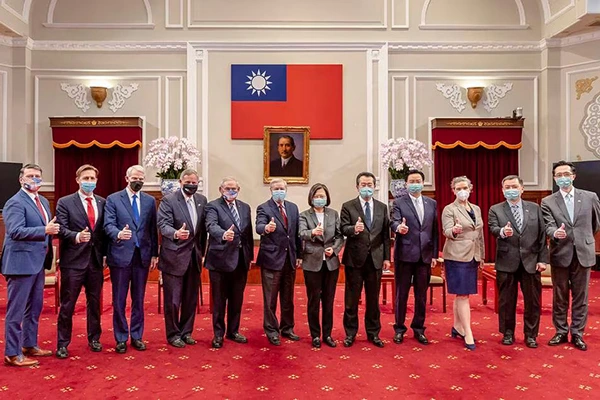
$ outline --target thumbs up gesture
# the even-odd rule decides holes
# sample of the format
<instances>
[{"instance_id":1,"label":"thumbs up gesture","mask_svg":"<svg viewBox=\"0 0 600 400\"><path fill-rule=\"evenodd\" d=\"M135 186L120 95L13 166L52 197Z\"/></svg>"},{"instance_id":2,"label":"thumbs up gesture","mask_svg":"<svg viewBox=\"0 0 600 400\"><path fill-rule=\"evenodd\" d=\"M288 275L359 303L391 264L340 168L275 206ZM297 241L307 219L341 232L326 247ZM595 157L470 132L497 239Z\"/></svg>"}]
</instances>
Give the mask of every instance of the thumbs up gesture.
<instances>
[{"instance_id":1,"label":"thumbs up gesture","mask_svg":"<svg viewBox=\"0 0 600 400\"><path fill-rule=\"evenodd\" d=\"M56 217L53 217L47 224L45 228L45 233L50 235L54 235L59 233L60 226L56 221Z\"/></svg>"},{"instance_id":2,"label":"thumbs up gesture","mask_svg":"<svg viewBox=\"0 0 600 400\"><path fill-rule=\"evenodd\" d=\"M402 235L408 233L409 229L407 225L406 224L406 218L402 218L401 224L397 226L397 232Z\"/></svg>"},{"instance_id":3,"label":"thumbs up gesture","mask_svg":"<svg viewBox=\"0 0 600 400\"><path fill-rule=\"evenodd\" d=\"M230 242L234 240L234 225L231 225L231 226L228 230L224 232L223 239Z\"/></svg>"},{"instance_id":4,"label":"thumbs up gesture","mask_svg":"<svg viewBox=\"0 0 600 400\"><path fill-rule=\"evenodd\" d=\"M510 221L509 221L503 229L503 233L505 237L509 237L513 236L513 229L511 224Z\"/></svg>"},{"instance_id":5,"label":"thumbs up gesture","mask_svg":"<svg viewBox=\"0 0 600 400\"><path fill-rule=\"evenodd\" d=\"M317 226L317 227L312 230L312 235L315 236L323 236L323 228L321 223L319 222Z\"/></svg>"},{"instance_id":6,"label":"thumbs up gesture","mask_svg":"<svg viewBox=\"0 0 600 400\"><path fill-rule=\"evenodd\" d=\"M118 239L125 240L130 240L132 236L132 233L130 229L128 224L126 224L124 228L118 234Z\"/></svg>"},{"instance_id":7,"label":"thumbs up gesture","mask_svg":"<svg viewBox=\"0 0 600 400\"><path fill-rule=\"evenodd\" d=\"M559 239L563 239L567 237L567 234L565 229L565 225L563 222L560 227L554 232L554 238Z\"/></svg>"},{"instance_id":8,"label":"thumbs up gesture","mask_svg":"<svg viewBox=\"0 0 600 400\"><path fill-rule=\"evenodd\" d=\"M457 217L455 219L455 224L452 228L452 232L455 236L462 233L463 229L462 225Z\"/></svg>"},{"instance_id":9,"label":"thumbs up gesture","mask_svg":"<svg viewBox=\"0 0 600 400\"><path fill-rule=\"evenodd\" d=\"M364 231L364 224L362 221L361 217L358 217L358 219L355 225L355 234L356 234L360 233Z\"/></svg>"},{"instance_id":10,"label":"thumbs up gesture","mask_svg":"<svg viewBox=\"0 0 600 400\"><path fill-rule=\"evenodd\" d=\"M91 240L91 232L90 232L88 227L86 226L84 230L82 230L79 234L79 242L83 243L88 242Z\"/></svg>"},{"instance_id":11,"label":"thumbs up gesture","mask_svg":"<svg viewBox=\"0 0 600 400\"><path fill-rule=\"evenodd\" d=\"M270 221L265 227L265 231L266 233L270 233L276 230L276 225L274 217L272 217Z\"/></svg>"},{"instance_id":12,"label":"thumbs up gesture","mask_svg":"<svg viewBox=\"0 0 600 400\"><path fill-rule=\"evenodd\" d=\"M186 229L186 223L184 222L181 227L180 229L175 232L175 237L176 239L185 240L189 238L190 231Z\"/></svg>"}]
</instances>

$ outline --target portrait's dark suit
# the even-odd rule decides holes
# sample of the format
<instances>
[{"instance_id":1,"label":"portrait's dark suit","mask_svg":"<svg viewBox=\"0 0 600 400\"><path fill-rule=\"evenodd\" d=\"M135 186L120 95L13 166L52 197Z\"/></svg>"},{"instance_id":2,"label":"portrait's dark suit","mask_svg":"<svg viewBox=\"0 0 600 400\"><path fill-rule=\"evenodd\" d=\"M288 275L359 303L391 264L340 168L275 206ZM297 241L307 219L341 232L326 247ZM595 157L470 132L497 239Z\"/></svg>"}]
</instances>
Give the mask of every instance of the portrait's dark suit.
<instances>
[{"instance_id":1,"label":"portrait's dark suit","mask_svg":"<svg viewBox=\"0 0 600 400\"><path fill-rule=\"evenodd\" d=\"M162 237L158 269L162 272L164 296L164 312L167 341L172 342L183 337L192 335L198 299L202 258L204 254L207 237L204 216L204 210L207 200L205 196L197 193L192 196L187 196L179 189L177 192L165 196L161 201L158 212L158 227ZM186 240L174 238L175 232L185 224L190 236ZM188 200L195 211L196 223L194 224L188 205Z\"/></svg>"},{"instance_id":2,"label":"portrait's dark suit","mask_svg":"<svg viewBox=\"0 0 600 400\"><path fill-rule=\"evenodd\" d=\"M282 164L282 160L279 156L277 159L270 162L270 176L283 177L303 177L303 162L292 155L292 156L283 168Z\"/></svg>"},{"instance_id":3,"label":"portrait's dark suit","mask_svg":"<svg viewBox=\"0 0 600 400\"><path fill-rule=\"evenodd\" d=\"M300 213L299 234L304 243L302 255L302 267L304 274L307 293L307 314L311 338L317 338L321 337L326 338L331 336L333 325L333 311L336 287L339 274L340 261L339 254L344 243L344 239L341 232L339 215L336 211L328 207L324 208L323 236L313 236L312 232L317 226L319 222L313 207ZM324 250L330 246L333 250L333 254L329 257L324 256ZM322 303L322 327L319 318L321 305Z\"/></svg>"},{"instance_id":4,"label":"portrait's dark suit","mask_svg":"<svg viewBox=\"0 0 600 400\"><path fill-rule=\"evenodd\" d=\"M144 325L144 297L151 259L158 256L158 243L156 203L154 197L142 192L137 192L139 203L139 222L135 221L132 203L128 193L128 188L107 196L105 208L104 227L109 240L107 255L107 263L110 269L113 294L113 323L114 335L117 342L126 342L129 336L134 340L142 340ZM128 327L125 311L126 303L131 284L131 326ZM132 237L128 240L118 240L118 235L126 224L132 232Z\"/></svg>"},{"instance_id":5,"label":"portrait's dark suit","mask_svg":"<svg viewBox=\"0 0 600 400\"><path fill-rule=\"evenodd\" d=\"M100 300L104 278L103 271L103 258L106 253L107 242L103 226L105 199L96 195L92 196L96 204L97 212L94 216L95 224L91 226L87 210L83 205L81 195L77 192L59 199L57 203L56 215L60 228L59 234L60 242L60 262L61 278L60 297L61 303L57 326L57 348L67 347L71 341L73 312L82 287L85 287L86 301L87 342L99 341L101 333L101 319ZM91 232L91 238L89 242L77 242L77 235L86 228Z\"/></svg>"},{"instance_id":6,"label":"portrait's dark suit","mask_svg":"<svg viewBox=\"0 0 600 400\"><path fill-rule=\"evenodd\" d=\"M365 328L369 339L379 335L381 327L380 321L379 298L383 261L390 260L390 248L389 217L386 205L378 200L373 199L372 218L372 224L369 228L365 222L365 230L355 235L355 225L359 217L366 222L364 211L358 197L343 204L340 215L342 232L347 238L342 261L345 268L345 309L343 321L347 337L355 337L358 331L358 305L363 285L365 289L366 306L365 317Z\"/></svg>"},{"instance_id":7,"label":"portrait's dark suit","mask_svg":"<svg viewBox=\"0 0 600 400\"><path fill-rule=\"evenodd\" d=\"M263 328L268 337L278 337L280 332L284 334L293 332L294 324L294 305L293 301L296 272L296 261L301 255L301 242L298 232L299 214L297 205L284 200L283 205L287 219L287 227L278 205L272 198L268 201L258 206L256 220L256 233L261 235L259 250L256 263L261 269L261 280L263 292L264 308ZM276 224L276 230L268 234L264 229L273 217ZM278 297L280 296L281 324L278 320L276 314Z\"/></svg>"},{"instance_id":8,"label":"portrait's dark suit","mask_svg":"<svg viewBox=\"0 0 600 400\"><path fill-rule=\"evenodd\" d=\"M424 334L425 329L424 325L426 313L426 296L431 274L431 261L438 258L438 239L439 241L437 206L436 200L420 195L423 207L423 222L421 223L411 195L408 194L394 200L390 228L395 234L395 247L394 254L395 264L394 277L396 284L396 306L394 331L398 334L404 334L407 330L405 321L410 288L413 284L415 301L414 314L411 326L415 334ZM404 234L397 233L398 226L402 223L403 217L408 228L408 232Z\"/></svg>"},{"instance_id":9,"label":"portrait's dark suit","mask_svg":"<svg viewBox=\"0 0 600 400\"><path fill-rule=\"evenodd\" d=\"M5 203L3 214L6 231L0 265L1 271L7 280L7 303L5 323L5 356L21 356L23 347L38 347L38 330L39 318L43 305L44 269L50 269L53 255L51 243L52 237L44 232L46 224L52 217L47 199L40 195L39 199L48 219L40 213L33 199L26 193L25 189L21 189Z\"/></svg>"},{"instance_id":10,"label":"portrait's dark suit","mask_svg":"<svg viewBox=\"0 0 600 400\"><path fill-rule=\"evenodd\" d=\"M205 259L205 267L209 272L212 289L213 313L213 330L216 337L222 338L225 334L230 337L238 333L248 270L254 257L253 248L254 248L251 215L251 210L248 204L236 199L234 203L240 219L240 225L236 223L228 204L221 196L206 205L206 228L209 234L208 247ZM234 240L230 242L223 239L224 232L234 225ZM225 325L225 313L227 309L227 325Z\"/></svg>"},{"instance_id":11,"label":"portrait's dark suit","mask_svg":"<svg viewBox=\"0 0 600 400\"><path fill-rule=\"evenodd\" d=\"M595 264L595 243L594 234L600 230L600 204L597 194L589 191L572 188L574 207L574 219L572 223L561 190L542 199L541 207L546 227L546 233L550 239L550 260L553 285L553 323L558 334L566 334L570 331L572 335L582 336L587 321L588 303L588 290L590 274L590 267ZM567 237L563 239L554 239L554 234L561 224L565 225ZM567 316L569 301L569 291L572 296L571 322L570 329L567 321Z\"/></svg>"},{"instance_id":12,"label":"portrait's dark suit","mask_svg":"<svg viewBox=\"0 0 600 400\"><path fill-rule=\"evenodd\" d=\"M522 227L520 231L507 201L494 205L489 209L488 223L490 231L496 238L496 256L495 265L499 295L499 331L505 335L514 335L516 323L516 309L519 284L524 298L524 334L526 338L537 338L540 320L541 273L536 270L537 263L548 263L548 252L546 241L545 225L540 207L535 203L521 200L522 208ZM504 236L502 230L510 221L513 231L513 235L509 237Z\"/></svg>"}]
</instances>

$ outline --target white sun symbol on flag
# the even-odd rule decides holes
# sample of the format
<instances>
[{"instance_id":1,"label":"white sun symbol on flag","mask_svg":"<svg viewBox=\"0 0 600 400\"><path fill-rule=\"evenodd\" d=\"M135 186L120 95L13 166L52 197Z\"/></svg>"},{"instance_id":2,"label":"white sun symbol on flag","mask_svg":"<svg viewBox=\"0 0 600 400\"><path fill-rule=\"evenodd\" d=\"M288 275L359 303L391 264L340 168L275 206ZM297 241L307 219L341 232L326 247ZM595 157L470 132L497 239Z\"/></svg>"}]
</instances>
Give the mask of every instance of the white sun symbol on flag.
<instances>
[{"instance_id":1,"label":"white sun symbol on flag","mask_svg":"<svg viewBox=\"0 0 600 400\"><path fill-rule=\"evenodd\" d=\"M249 85L246 90L252 90L252 96L256 93L259 98L261 94L266 95L266 91L272 89L268 85L273 84L269 80L271 76L267 76L265 71L261 72L259 68L256 72L252 71L252 76L247 76L249 81L244 82Z\"/></svg>"}]
</instances>

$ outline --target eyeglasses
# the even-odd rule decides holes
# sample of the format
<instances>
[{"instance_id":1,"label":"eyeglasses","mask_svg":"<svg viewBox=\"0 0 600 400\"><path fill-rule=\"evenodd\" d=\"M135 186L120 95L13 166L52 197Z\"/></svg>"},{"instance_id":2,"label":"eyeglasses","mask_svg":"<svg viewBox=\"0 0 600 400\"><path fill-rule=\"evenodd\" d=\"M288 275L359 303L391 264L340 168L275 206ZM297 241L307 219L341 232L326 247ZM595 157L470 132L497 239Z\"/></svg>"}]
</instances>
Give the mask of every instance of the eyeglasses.
<instances>
[{"instance_id":1,"label":"eyeglasses","mask_svg":"<svg viewBox=\"0 0 600 400\"><path fill-rule=\"evenodd\" d=\"M553 176L557 178L564 177L572 177L573 175L573 174L569 172L564 172L566 173L557 173Z\"/></svg>"}]
</instances>

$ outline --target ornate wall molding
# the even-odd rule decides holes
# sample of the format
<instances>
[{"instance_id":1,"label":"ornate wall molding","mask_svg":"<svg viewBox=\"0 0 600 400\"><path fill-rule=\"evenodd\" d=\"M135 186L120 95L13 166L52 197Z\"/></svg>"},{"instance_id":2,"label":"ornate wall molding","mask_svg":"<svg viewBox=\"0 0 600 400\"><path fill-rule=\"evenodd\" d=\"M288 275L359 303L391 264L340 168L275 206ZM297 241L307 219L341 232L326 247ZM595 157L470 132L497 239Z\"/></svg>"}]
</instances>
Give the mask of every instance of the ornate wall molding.
<instances>
[{"instance_id":1,"label":"ornate wall molding","mask_svg":"<svg viewBox=\"0 0 600 400\"><path fill-rule=\"evenodd\" d=\"M584 137L586 148L594 154L594 156L600 159L600 92L591 102L586 105L585 110L585 115L580 126L580 130Z\"/></svg>"},{"instance_id":2,"label":"ornate wall molding","mask_svg":"<svg viewBox=\"0 0 600 400\"><path fill-rule=\"evenodd\" d=\"M436 83L436 89L441 92L444 97L450 101L450 105L460 113L466 108L466 102L463 97L463 90L460 86L456 84Z\"/></svg>"},{"instance_id":3,"label":"ornate wall molding","mask_svg":"<svg viewBox=\"0 0 600 400\"><path fill-rule=\"evenodd\" d=\"M146 13L147 22L143 23L103 22L90 23L80 22L54 22L54 16L56 7L59 0L51 0L48 9L46 21L42 25L47 28L70 29L154 29L152 10L150 3L150 0L142 0Z\"/></svg>"},{"instance_id":4,"label":"ornate wall molding","mask_svg":"<svg viewBox=\"0 0 600 400\"><path fill-rule=\"evenodd\" d=\"M593 91L593 87L592 85L594 81L598 79L598 76L595 76L591 78L584 78L577 80L575 84L576 98L579 101L583 93L590 93L592 89Z\"/></svg>"},{"instance_id":5,"label":"ornate wall molding","mask_svg":"<svg viewBox=\"0 0 600 400\"><path fill-rule=\"evenodd\" d=\"M61 83L61 90L67 93L68 97L74 100L74 103L76 107L84 112L88 111L90 107L91 101L88 100L88 89L82 84L77 84Z\"/></svg>"},{"instance_id":6,"label":"ornate wall molding","mask_svg":"<svg viewBox=\"0 0 600 400\"><path fill-rule=\"evenodd\" d=\"M137 83L133 83L129 85L123 85L119 84L115 86L112 90L112 98L108 103L111 110L114 114L125 105L125 100L130 98L133 93L138 90L139 84Z\"/></svg>"},{"instance_id":7,"label":"ornate wall molding","mask_svg":"<svg viewBox=\"0 0 600 400\"><path fill-rule=\"evenodd\" d=\"M482 102L484 107L488 112L492 112L492 110L498 106L500 99L504 98L509 91L512 90L513 84L509 82L502 85L497 85L493 84L486 86L484 90L485 94L485 97Z\"/></svg>"}]
</instances>

